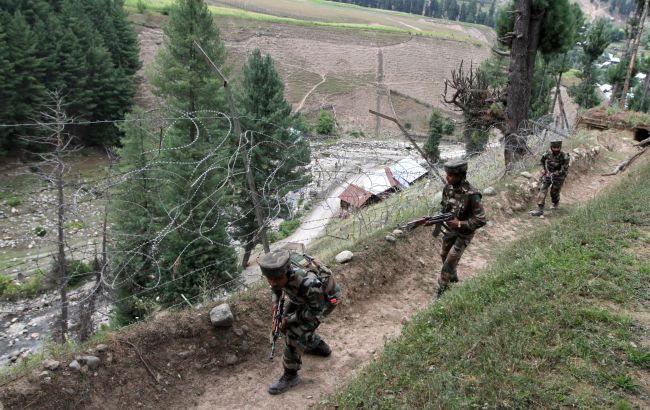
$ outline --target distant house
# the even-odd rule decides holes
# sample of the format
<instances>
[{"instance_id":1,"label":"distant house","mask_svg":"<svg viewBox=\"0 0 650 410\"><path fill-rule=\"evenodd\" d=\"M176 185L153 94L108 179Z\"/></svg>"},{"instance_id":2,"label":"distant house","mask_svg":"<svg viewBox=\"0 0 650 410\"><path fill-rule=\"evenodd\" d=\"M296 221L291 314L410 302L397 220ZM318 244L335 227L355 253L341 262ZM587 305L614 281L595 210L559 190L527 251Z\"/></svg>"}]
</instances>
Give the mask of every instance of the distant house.
<instances>
[{"instance_id":1,"label":"distant house","mask_svg":"<svg viewBox=\"0 0 650 410\"><path fill-rule=\"evenodd\" d=\"M386 167L382 170L378 170L363 174L352 180L349 185L339 196L341 203L341 209L345 211L350 211L379 201L396 191L407 187L416 181L426 176L428 171L414 160L409 158L405 158L393 165Z\"/></svg>"},{"instance_id":2,"label":"distant house","mask_svg":"<svg viewBox=\"0 0 650 410\"><path fill-rule=\"evenodd\" d=\"M429 171L421 165L415 160L411 158L404 158L389 168L393 176L402 187L407 187L426 176Z\"/></svg>"}]
</instances>

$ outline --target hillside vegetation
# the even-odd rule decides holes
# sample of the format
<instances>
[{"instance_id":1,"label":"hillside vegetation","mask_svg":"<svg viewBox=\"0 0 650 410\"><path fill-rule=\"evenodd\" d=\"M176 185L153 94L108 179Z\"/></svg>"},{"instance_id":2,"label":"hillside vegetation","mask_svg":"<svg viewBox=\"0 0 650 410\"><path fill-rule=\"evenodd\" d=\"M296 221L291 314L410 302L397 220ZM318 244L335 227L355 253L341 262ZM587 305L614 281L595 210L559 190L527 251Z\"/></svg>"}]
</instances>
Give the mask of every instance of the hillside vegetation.
<instances>
[{"instance_id":1,"label":"hillside vegetation","mask_svg":"<svg viewBox=\"0 0 650 410\"><path fill-rule=\"evenodd\" d=\"M650 243L650 212L648 208L650 165L646 164L642 169L630 175L625 182L602 197L582 207L571 216L509 247L484 275L469 281L414 317L397 340L388 343L381 358L366 368L348 388L320 404L342 408L555 408L567 406L582 408L647 408L650 404L650 344L647 336L650 325L650 267L647 250Z\"/></svg>"}]
</instances>

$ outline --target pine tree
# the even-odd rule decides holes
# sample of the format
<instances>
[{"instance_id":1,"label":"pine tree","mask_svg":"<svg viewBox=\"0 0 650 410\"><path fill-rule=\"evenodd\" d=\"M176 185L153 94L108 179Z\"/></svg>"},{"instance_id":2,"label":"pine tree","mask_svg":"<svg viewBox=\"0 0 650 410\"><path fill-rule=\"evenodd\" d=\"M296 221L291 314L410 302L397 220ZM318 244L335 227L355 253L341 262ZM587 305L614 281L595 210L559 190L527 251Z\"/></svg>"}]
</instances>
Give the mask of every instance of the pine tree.
<instances>
[{"instance_id":1,"label":"pine tree","mask_svg":"<svg viewBox=\"0 0 650 410\"><path fill-rule=\"evenodd\" d=\"M13 63L13 92L7 104L9 107L3 118L3 122L19 124L31 122L45 102L46 98L46 88L37 80L44 75L46 68L38 57L38 41L37 37L20 11L17 11L7 25L6 34L7 45L6 50L6 58ZM26 131L21 128L12 128L6 136L5 143L5 149L14 149L21 144L19 136Z\"/></svg>"},{"instance_id":2,"label":"pine tree","mask_svg":"<svg viewBox=\"0 0 650 410\"><path fill-rule=\"evenodd\" d=\"M6 40L6 35L5 26L7 21L5 13L0 13L0 79L2 79L0 82L0 117L6 122L13 114L12 101L14 97L14 87L15 75L13 63L9 56L9 51L8 44ZM10 139L12 131L8 128L0 128L0 155L4 154L4 150L11 148Z\"/></svg>"},{"instance_id":3,"label":"pine tree","mask_svg":"<svg viewBox=\"0 0 650 410\"><path fill-rule=\"evenodd\" d=\"M303 186L308 182L308 175L303 172L310 159L310 152L308 143L302 136L298 126L298 117L291 114L291 105L284 99L284 85L277 72L270 54L262 57L261 50L257 49L252 52L244 68L244 74L242 83L243 91L239 97L239 103L243 116L242 123L245 129L249 131L249 139L254 147L250 159L256 186L259 192L263 193L262 204L265 219L275 216L287 216L287 209L282 200L287 193ZM250 252L255 245L257 226L253 217L253 213L249 211L240 216L238 235L245 245L244 266ZM250 210L250 199L247 193L240 197L240 208ZM244 187L245 181L239 183ZM247 191L243 187L241 192Z\"/></svg>"},{"instance_id":4,"label":"pine tree","mask_svg":"<svg viewBox=\"0 0 650 410\"><path fill-rule=\"evenodd\" d=\"M583 50L583 70L579 77L583 80L580 84L571 88L570 91L576 102L584 108L590 108L600 103L600 99L595 91L595 76L593 64L603 53L611 41L611 34L612 26L610 22L603 18L599 18L589 27L581 41L581 46Z\"/></svg>"},{"instance_id":5,"label":"pine tree","mask_svg":"<svg viewBox=\"0 0 650 410\"><path fill-rule=\"evenodd\" d=\"M112 281L115 287L116 319L119 324L128 324L146 315L145 302L150 295L147 290L155 287L159 278L156 261L152 259L152 246L157 234L154 221L156 202L154 194L157 174L150 167L158 142L152 138L153 132L145 121L136 119L142 114L141 110L125 116L125 122L120 125L124 134L123 145L119 152L123 166L121 171L126 175L126 179L119 184L113 200L110 215L113 222L111 243Z\"/></svg>"},{"instance_id":6,"label":"pine tree","mask_svg":"<svg viewBox=\"0 0 650 410\"><path fill-rule=\"evenodd\" d=\"M438 161L440 157L439 145L443 135L443 125L444 123L442 114L437 109L433 109L429 122L428 138L423 148L428 160L434 163Z\"/></svg>"},{"instance_id":7,"label":"pine tree","mask_svg":"<svg viewBox=\"0 0 650 410\"><path fill-rule=\"evenodd\" d=\"M226 150L215 150L215 142L221 143L227 136L224 124L214 123L208 119L192 120L203 110L223 111L224 107L220 81L212 74L208 66L193 47L193 41L197 41L217 65L222 66L225 60L225 50L204 0L179 0L170 8L170 18L164 29L166 35L164 48L156 58L152 80L155 94L160 95L173 113L185 113L189 120L176 122L167 128L160 160L160 175L164 176L166 182L158 187L157 200L150 211L156 215L155 229L159 234L151 249L151 256L160 267L160 285L151 293L160 297L160 302L167 305L183 301L182 297L192 298L198 296L203 286L216 286L235 271L236 258L226 231L225 203L220 190L225 178L227 154Z\"/></svg>"}]
</instances>

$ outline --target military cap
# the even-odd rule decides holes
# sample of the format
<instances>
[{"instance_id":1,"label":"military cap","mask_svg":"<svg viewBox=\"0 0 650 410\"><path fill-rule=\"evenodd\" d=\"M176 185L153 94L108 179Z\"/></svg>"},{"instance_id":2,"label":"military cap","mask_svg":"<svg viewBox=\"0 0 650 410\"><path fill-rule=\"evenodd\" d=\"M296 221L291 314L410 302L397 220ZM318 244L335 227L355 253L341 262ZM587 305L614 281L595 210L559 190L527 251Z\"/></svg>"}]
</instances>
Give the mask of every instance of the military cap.
<instances>
[{"instance_id":1,"label":"military cap","mask_svg":"<svg viewBox=\"0 0 650 410\"><path fill-rule=\"evenodd\" d=\"M460 159L453 159L448 161L444 165L445 173L458 174L467 172L467 161Z\"/></svg>"},{"instance_id":2,"label":"military cap","mask_svg":"<svg viewBox=\"0 0 650 410\"><path fill-rule=\"evenodd\" d=\"M550 147L562 148L562 140L560 139L554 139L550 141Z\"/></svg>"},{"instance_id":3,"label":"military cap","mask_svg":"<svg viewBox=\"0 0 650 410\"><path fill-rule=\"evenodd\" d=\"M290 253L286 250L276 250L262 256L258 259L258 263L264 276L269 277L278 277L285 274L290 263Z\"/></svg>"}]
</instances>

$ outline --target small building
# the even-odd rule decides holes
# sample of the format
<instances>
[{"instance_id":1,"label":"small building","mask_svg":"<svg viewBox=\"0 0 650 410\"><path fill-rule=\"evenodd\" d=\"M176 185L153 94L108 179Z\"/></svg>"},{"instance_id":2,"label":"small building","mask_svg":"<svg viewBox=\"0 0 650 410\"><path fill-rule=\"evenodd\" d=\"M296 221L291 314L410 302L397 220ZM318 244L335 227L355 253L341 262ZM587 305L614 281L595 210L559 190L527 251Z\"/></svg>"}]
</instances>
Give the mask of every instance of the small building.
<instances>
[{"instance_id":1,"label":"small building","mask_svg":"<svg viewBox=\"0 0 650 410\"><path fill-rule=\"evenodd\" d=\"M350 184L339 196L341 203L341 209L345 211L350 211L379 201L396 191L406 188L416 181L426 176L428 171L414 160L410 158L405 158L392 165L381 170L374 171L360 175L351 181Z\"/></svg>"},{"instance_id":2,"label":"small building","mask_svg":"<svg viewBox=\"0 0 650 410\"><path fill-rule=\"evenodd\" d=\"M425 177L428 173L427 169L422 166L414 158L404 158L393 165L389 167L389 169L394 179L404 188L408 187L415 182Z\"/></svg>"}]
</instances>

